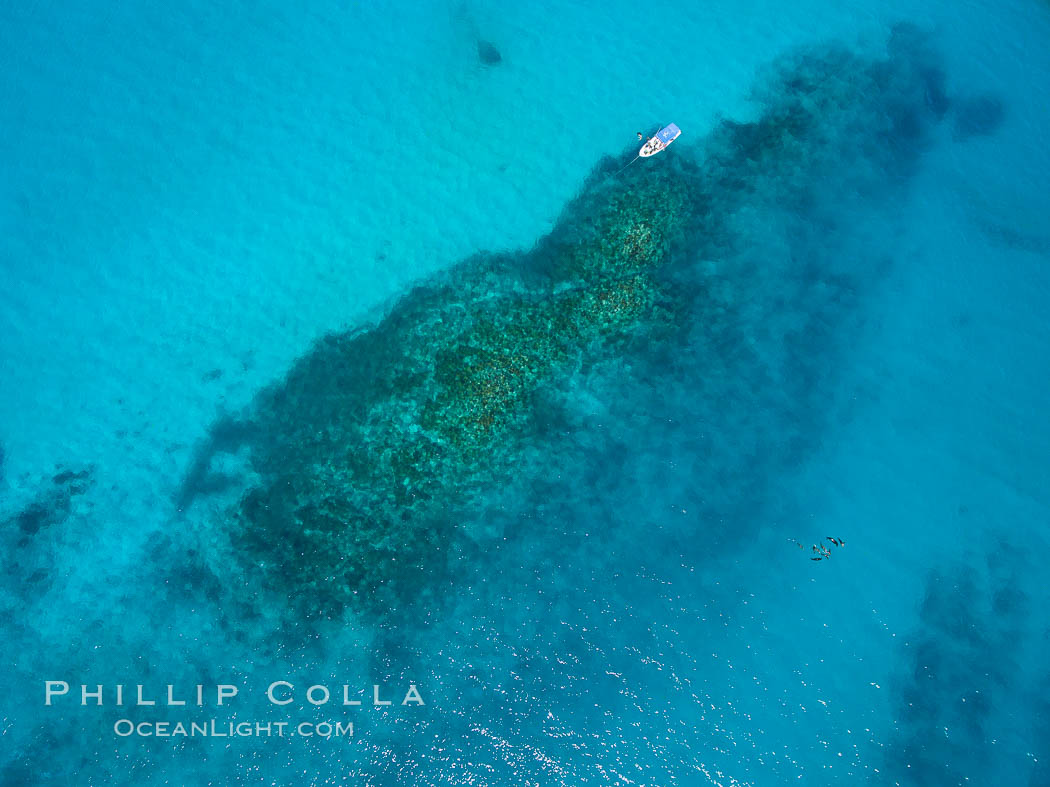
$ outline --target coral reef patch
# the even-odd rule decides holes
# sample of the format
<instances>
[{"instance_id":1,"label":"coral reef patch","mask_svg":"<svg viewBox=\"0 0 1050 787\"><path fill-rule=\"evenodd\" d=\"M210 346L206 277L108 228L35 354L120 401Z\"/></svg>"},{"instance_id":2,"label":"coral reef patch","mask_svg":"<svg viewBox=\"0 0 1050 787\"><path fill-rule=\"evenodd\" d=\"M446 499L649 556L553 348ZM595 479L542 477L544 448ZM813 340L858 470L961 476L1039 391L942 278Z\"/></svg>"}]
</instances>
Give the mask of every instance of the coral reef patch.
<instances>
[{"instance_id":1,"label":"coral reef patch","mask_svg":"<svg viewBox=\"0 0 1050 787\"><path fill-rule=\"evenodd\" d=\"M248 446L253 482L229 515L221 538L201 546L215 570L242 597L298 617L339 615L343 610L381 615L417 604L432 606L464 575L467 555L482 563L489 538L472 507L486 492L541 474L564 455L587 461L587 435L566 444L564 412L581 383L597 375L628 380L643 369L653 397L653 381L709 400L713 431L740 421L754 453L743 447L732 464L713 457L710 481L752 494L759 456L792 462L805 447L805 427L792 445L762 445L763 436L733 404L746 392L798 419L823 407L813 400L827 367L820 348L841 341L859 287L848 265L833 252L837 205L848 199L884 199L901 188L929 141L928 129L943 113L943 81L936 57L916 29L901 25L892 35L885 56L869 59L839 46L796 52L773 65L754 93L764 110L754 122L722 121L701 143L672 150L644 166L623 168L631 154L601 160L545 238L524 254L477 254L403 296L377 325L326 336L237 418L237 446ZM213 453L229 450L222 421L195 460L183 489L199 488ZM645 408L627 389L615 398Z\"/></svg>"}]
</instances>

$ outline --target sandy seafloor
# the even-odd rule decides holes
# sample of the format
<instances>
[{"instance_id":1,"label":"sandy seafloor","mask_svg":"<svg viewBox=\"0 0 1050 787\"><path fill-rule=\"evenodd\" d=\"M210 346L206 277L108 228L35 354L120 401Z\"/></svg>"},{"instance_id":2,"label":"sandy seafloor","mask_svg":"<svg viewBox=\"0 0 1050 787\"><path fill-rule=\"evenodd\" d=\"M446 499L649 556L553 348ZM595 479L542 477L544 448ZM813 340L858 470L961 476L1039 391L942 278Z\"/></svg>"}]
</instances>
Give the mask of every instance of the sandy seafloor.
<instances>
[{"instance_id":1,"label":"sandy seafloor","mask_svg":"<svg viewBox=\"0 0 1050 787\"><path fill-rule=\"evenodd\" d=\"M1050 693L1046 567L1050 517L1050 318L1050 197L1050 5L1040 0L989 2L614 3L256 3L231 12L209 3L101 5L76 0L5 5L0 76L0 523L0 643L0 784L625 784L1050 784ZM827 229L797 221L808 255L853 277L848 307L808 310L804 300L750 338L755 357L775 357L787 335L837 337L806 348L806 408L765 409L770 392L724 380L721 403L702 402L709 385L669 386L615 372L575 380L575 438L585 463L552 492L495 489L471 526L503 528L502 546L455 574L426 623L385 630L350 616L329 625L290 624L275 637L268 617L244 618L179 570L183 550L221 524L231 496L200 494L179 512L180 488L215 418L245 408L325 334L375 324L410 289L480 251L526 251L546 234L602 156L623 156L639 131L673 119L684 134L664 156L692 156L720 121L760 116L764 68L801 47L838 47L879 58L899 21L927 31L953 102L890 197L815 192ZM126 709L127 718L354 720L353 739L119 739L111 730L118 709L43 705L43 682L250 685L233 712ZM421 685L427 709L268 708L257 688L284 677L296 683ZM772 230L758 220L742 237L759 272ZM819 563L798 549L831 535L847 541ZM515 539L515 522L546 517L552 524ZM478 38L500 49L499 65L479 63ZM783 261L764 282L774 289L795 281ZM721 363L694 347L697 378ZM606 429L618 454L586 449Z\"/></svg>"}]
</instances>

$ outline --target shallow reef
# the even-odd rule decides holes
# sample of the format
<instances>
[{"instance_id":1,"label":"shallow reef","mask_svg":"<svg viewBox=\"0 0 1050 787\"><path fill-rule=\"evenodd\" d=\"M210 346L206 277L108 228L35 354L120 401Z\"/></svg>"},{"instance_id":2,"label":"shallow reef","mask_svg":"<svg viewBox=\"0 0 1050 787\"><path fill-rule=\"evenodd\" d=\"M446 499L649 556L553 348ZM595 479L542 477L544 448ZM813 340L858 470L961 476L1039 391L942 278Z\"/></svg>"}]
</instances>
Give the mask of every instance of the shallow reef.
<instances>
[{"instance_id":1,"label":"shallow reef","mask_svg":"<svg viewBox=\"0 0 1050 787\"><path fill-rule=\"evenodd\" d=\"M656 159L621 169L633 153L600 161L550 233L526 253L473 256L407 294L373 327L325 336L237 419L237 445L228 445L229 419L216 426L225 435L205 443L179 501L188 507L205 481L213 452L250 449L250 487L228 515L223 538L201 550L243 599L271 598L297 618L336 615L346 609L373 615L414 603L429 605L456 583L462 546L474 540L461 515L480 494L542 465L544 452L525 449L555 442L559 429L537 407L570 389L584 371L605 359L669 359L685 349L696 355L697 330L716 332L753 308L746 280L719 263L756 243L751 215L788 216L809 210L821 195L872 197L893 189L914 169L927 140L926 129L943 115L943 76L923 34L905 25L895 31L883 56L871 58L837 47L793 53L772 66L754 93L763 110L752 122L723 121L696 145L683 139ZM812 292L834 290L835 271L808 273ZM802 328L776 342L802 342L819 327ZM712 338L704 351L725 354L727 345ZM812 262L791 260L802 271Z\"/></svg>"},{"instance_id":2,"label":"shallow reef","mask_svg":"<svg viewBox=\"0 0 1050 787\"><path fill-rule=\"evenodd\" d=\"M250 420L257 426L250 444L253 469L269 481L248 492L237 513L235 550L263 569L262 576L281 584L291 582L297 598L314 600L320 613L359 597L365 603L393 603L397 597L418 592L430 569L439 566L454 535L448 507L472 489L483 487L513 466L515 438L529 429L530 403L543 388L560 384L589 355L601 353L625 333L641 331L658 316L659 286L651 273L667 255L689 200L688 185L669 167L626 192L610 184L569 238L557 232L532 254L543 260L544 272L528 256L480 257L458 268L442 283L418 288L400 302L379 325L363 333L330 335L296 364L282 384L262 396Z\"/></svg>"}]
</instances>

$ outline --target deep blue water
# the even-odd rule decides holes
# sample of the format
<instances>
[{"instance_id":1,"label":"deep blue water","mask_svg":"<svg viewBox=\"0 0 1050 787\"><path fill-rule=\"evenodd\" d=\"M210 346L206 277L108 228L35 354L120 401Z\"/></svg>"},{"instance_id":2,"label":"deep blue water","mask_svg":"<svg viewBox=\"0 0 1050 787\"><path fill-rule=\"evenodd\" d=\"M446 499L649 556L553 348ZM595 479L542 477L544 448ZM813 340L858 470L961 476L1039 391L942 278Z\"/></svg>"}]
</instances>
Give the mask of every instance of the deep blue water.
<instances>
[{"instance_id":1,"label":"deep blue water","mask_svg":"<svg viewBox=\"0 0 1050 787\"><path fill-rule=\"evenodd\" d=\"M1050 4L822 3L799 5L570 3L260 4L227 12L208 4L44 2L3 8L0 80L0 370L0 642L0 784L875 784L1050 784L1050 675L1045 667L1050 466L1047 175L1050 171ZM285 735L239 737L118 735L119 722L289 723ZM636 134L673 119L684 135L659 157L633 162ZM354 723L353 735L325 740L296 734L299 723ZM293 703L270 704L265 688L277 680L295 685ZM138 683L158 706L113 705L117 683L131 702ZM104 706L80 705L80 685L104 684ZM305 700L310 684L329 686L333 702L315 707ZM69 682L70 693L45 706L46 680ZM216 707L215 685L237 685L239 696ZM398 704L413 683L426 704ZM190 706L164 706L167 685ZM365 705L343 706L342 684ZM393 706L373 706L373 684Z\"/></svg>"}]
</instances>

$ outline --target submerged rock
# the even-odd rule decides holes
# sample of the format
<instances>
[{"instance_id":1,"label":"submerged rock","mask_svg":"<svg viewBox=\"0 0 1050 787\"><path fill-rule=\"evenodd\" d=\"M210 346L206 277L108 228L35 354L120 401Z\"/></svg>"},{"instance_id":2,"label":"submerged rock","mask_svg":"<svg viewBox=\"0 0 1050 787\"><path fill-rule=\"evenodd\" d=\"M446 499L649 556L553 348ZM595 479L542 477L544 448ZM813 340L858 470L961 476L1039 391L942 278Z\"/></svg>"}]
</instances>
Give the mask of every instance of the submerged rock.
<instances>
[{"instance_id":1,"label":"submerged rock","mask_svg":"<svg viewBox=\"0 0 1050 787\"><path fill-rule=\"evenodd\" d=\"M888 59L869 61L840 48L806 53L781 61L759 95L766 109L754 123L723 123L694 151L681 143L651 162L620 171L627 159L602 161L550 233L526 254L477 255L406 295L372 328L325 336L239 418L256 479L229 517L225 540L206 546L214 570L238 596L281 605L294 617L336 614L345 608L377 614L415 602L427 603L454 583L461 546L477 537L464 529L459 515L482 490L494 488L513 475L535 473L546 460L535 447L551 443L556 428L537 418L537 403L567 391L582 371L610 357L673 357L695 324L726 332L733 317L755 308L744 277L735 283L711 263L752 245L752 225L739 219L760 212L792 217L814 201L814 191L872 194L896 187L924 147L926 126L937 116L928 103L930 53L899 35ZM729 349L718 337L711 340L711 363L729 380L733 362L761 363L744 339L736 361L722 357ZM801 277L802 295L820 298L836 291L834 272ZM763 317L760 330L776 329Z\"/></svg>"},{"instance_id":2,"label":"submerged rock","mask_svg":"<svg viewBox=\"0 0 1050 787\"><path fill-rule=\"evenodd\" d=\"M498 65L502 62L502 58L501 54L495 45L488 41L482 39L478 39L477 44L477 52L479 60L483 65L490 66Z\"/></svg>"}]
</instances>

